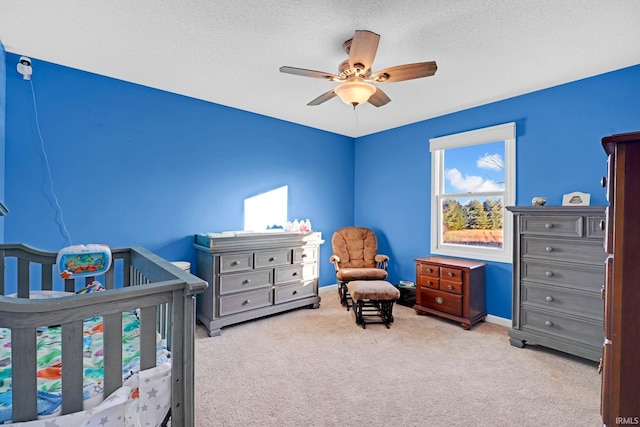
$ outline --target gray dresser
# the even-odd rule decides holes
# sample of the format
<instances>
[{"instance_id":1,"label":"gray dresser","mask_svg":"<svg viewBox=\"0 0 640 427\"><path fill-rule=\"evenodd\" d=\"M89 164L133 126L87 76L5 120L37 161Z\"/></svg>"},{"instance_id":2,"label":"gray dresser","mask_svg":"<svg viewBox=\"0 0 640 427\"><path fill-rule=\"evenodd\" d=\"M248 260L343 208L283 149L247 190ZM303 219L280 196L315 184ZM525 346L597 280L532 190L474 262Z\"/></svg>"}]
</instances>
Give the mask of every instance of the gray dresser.
<instances>
[{"instance_id":1,"label":"gray dresser","mask_svg":"<svg viewBox=\"0 0 640 427\"><path fill-rule=\"evenodd\" d=\"M601 294L605 276L605 264L606 254L603 247L604 231L600 228L604 217L604 206L556 206L552 207L507 207L514 215L513 305L512 327L508 332L511 345L523 347L527 344L537 344L596 361L602 357L604 303Z\"/></svg>"},{"instance_id":2,"label":"gray dresser","mask_svg":"<svg viewBox=\"0 0 640 427\"><path fill-rule=\"evenodd\" d=\"M323 241L319 232L293 233L281 232L269 233L208 233L195 235L195 246L197 250L197 275L210 283L205 292L196 297L196 311L197 319L206 326L210 336L220 335L221 327L300 307L318 308L320 300L318 293L319 263L319 248Z\"/></svg>"}]
</instances>

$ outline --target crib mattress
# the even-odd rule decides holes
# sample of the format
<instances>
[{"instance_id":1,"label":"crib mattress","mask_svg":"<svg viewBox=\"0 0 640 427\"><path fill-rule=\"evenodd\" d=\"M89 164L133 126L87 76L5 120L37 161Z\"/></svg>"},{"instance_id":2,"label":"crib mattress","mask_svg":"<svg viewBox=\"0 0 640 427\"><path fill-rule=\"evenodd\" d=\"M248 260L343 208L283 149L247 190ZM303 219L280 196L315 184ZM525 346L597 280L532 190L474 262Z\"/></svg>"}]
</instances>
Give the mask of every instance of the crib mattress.
<instances>
[{"instance_id":1,"label":"crib mattress","mask_svg":"<svg viewBox=\"0 0 640 427\"><path fill-rule=\"evenodd\" d=\"M39 417L55 416L60 413L61 399L61 327L42 328L37 333L37 401ZM84 409L87 410L95 407L103 401L103 328L101 316L85 319L83 327L83 362L84 372L83 389ZM123 331L122 335L123 351L123 384L128 387L130 399L136 399L140 393L138 385L140 349L139 344L139 332L140 322L135 312L123 313ZM0 424L11 419L11 343L10 330L0 327ZM170 354L163 339L158 339L157 348L157 365L169 364ZM167 375L161 375L162 381L166 381Z\"/></svg>"}]
</instances>

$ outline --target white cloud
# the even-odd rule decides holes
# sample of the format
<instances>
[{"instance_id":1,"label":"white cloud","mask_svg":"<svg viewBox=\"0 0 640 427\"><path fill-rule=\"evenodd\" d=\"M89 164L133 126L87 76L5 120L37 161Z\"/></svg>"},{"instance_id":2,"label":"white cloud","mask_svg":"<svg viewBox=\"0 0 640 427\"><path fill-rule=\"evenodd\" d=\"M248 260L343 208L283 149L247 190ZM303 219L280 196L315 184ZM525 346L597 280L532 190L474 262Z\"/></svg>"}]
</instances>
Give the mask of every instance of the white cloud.
<instances>
[{"instance_id":1,"label":"white cloud","mask_svg":"<svg viewBox=\"0 0 640 427\"><path fill-rule=\"evenodd\" d=\"M458 192L463 193L489 191L500 191L503 189L499 184L492 180L486 180L478 176L471 176L465 175L464 177L458 169L453 168L445 171L445 177Z\"/></svg>"},{"instance_id":2,"label":"white cloud","mask_svg":"<svg viewBox=\"0 0 640 427\"><path fill-rule=\"evenodd\" d=\"M503 160L500 154L486 154L477 160L477 166L478 168L494 170L503 170L504 166Z\"/></svg>"}]
</instances>

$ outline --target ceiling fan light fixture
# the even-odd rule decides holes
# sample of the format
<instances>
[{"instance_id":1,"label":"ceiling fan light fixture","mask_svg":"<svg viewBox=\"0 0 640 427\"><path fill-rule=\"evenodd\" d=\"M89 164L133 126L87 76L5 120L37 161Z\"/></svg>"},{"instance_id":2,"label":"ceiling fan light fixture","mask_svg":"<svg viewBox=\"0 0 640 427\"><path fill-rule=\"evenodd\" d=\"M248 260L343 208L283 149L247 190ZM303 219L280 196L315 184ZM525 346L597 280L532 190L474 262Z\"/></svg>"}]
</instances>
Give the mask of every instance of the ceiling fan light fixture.
<instances>
[{"instance_id":1,"label":"ceiling fan light fixture","mask_svg":"<svg viewBox=\"0 0 640 427\"><path fill-rule=\"evenodd\" d=\"M368 101L371 96L375 93L377 89L374 85L361 81L350 81L339 84L335 87L334 91L345 104L356 106Z\"/></svg>"}]
</instances>

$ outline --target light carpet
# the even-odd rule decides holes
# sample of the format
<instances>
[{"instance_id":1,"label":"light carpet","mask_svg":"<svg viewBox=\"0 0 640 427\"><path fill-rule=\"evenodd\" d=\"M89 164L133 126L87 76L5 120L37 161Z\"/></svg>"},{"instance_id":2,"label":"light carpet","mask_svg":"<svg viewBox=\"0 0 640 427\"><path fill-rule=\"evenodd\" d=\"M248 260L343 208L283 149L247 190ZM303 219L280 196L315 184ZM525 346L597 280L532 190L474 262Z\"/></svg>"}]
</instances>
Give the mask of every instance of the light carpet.
<instances>
[{"instance_id":1,"label":"light carpet","mask_svg":"<svg viewBox=\"0 0 640 427\"><path fill-rule=\"evenodd\" d=\"M594 362L535 346L520 349L509 345L506 327L488 323L479 323L469 331L463 330L457 323L431 316L418 315L412 308L394 305L394 321L390 329L380 324L368 325L365 330L356 325L354 314L340 306L336 287L320 288L321 306L317 309L304 308L223 328L221 336L210 338L201 324L197 326L195 346L195 426L493 426L574 426L578 427L599 426L600 378Z\"/></svg>"}]
</instances>

